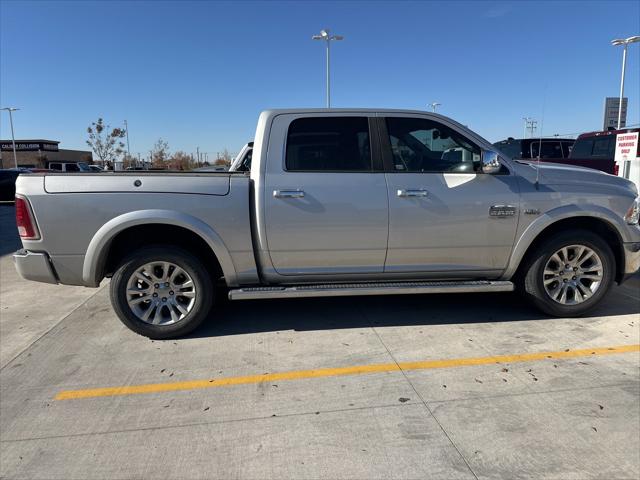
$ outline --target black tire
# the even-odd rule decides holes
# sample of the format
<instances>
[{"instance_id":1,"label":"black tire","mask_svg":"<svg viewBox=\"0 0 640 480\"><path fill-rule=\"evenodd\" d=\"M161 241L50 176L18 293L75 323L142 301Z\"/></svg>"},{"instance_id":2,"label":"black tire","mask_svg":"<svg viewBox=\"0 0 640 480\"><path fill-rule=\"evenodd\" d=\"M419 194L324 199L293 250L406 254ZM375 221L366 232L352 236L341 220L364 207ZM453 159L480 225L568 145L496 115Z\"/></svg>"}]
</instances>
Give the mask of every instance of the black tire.
<instances>
[{"instance_id":1,"label":"black tire","mask_svg":"<svg viewBox=\"0 0 640 480\"><path fill-rule=\"evenodd\" d=\"M125 326L137 333L152 339L169 339L184 336L199 327L209 314L214 303L215 297L215 289L209 273L200 260L188 252L178 247L167 245L158 245L139 249L127 256L111 279L110 290L111 303L116 313ZM153 325L142 320L133 312L127 301L127 283L137 269L148 263L163 261L172 263L180 267L191 277L196 293L192 308L185 316L174 323L163 325Z\"/></svg>"},{"instance_id":2,"label":"black tire","mask_svg":"<svg viewBox=\"0 0 640 480\"><path fill-rule=\"evenodd\" d=\"M546 314L558 317L576 317L586 313L597 305L605 296L613 284L615 277L615 258L609 245L599 236L589 231L576 229L560 233L546 240L528 255L522 271L522 275L518 283L519 288L526 298ZM544 285L544 269L553 254L563 248L572 245L581 245L590 248L598 255L602 264L602 279L599 286L591 296L580 303L568 305L557 302L546 291Z\"/></svg>"}]
</instances>

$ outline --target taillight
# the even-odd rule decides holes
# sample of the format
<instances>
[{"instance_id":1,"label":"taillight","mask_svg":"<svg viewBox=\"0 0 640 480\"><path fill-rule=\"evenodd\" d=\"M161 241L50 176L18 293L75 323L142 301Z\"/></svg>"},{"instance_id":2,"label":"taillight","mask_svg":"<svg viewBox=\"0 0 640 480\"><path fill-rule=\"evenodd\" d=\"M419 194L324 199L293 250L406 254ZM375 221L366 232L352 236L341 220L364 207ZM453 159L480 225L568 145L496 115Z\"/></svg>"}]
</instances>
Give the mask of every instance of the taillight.
<instances>
[{"instance_id":1,"label":"taillight","mask_svg":"<svg viewBox=\"0 0 640 480\"><path fill-rule=\"evenodd\" d=\"M17 226L19 235L22 239L29 240L34 240L39 239L39 233L33 217L29 203L25 198L16 195L15 202L15 213Z\"/></svg>"},{"instance_id":2,"label":"taillight","mask_svg":"<svg viewBox=\"0 0 640 480\"><path fill-rule=\"evenodd\" d=\"M616 176L618 176L619 170L619 165L618 163L614 163L614 173L612 173Z\"/></svg>"}]
</instances>

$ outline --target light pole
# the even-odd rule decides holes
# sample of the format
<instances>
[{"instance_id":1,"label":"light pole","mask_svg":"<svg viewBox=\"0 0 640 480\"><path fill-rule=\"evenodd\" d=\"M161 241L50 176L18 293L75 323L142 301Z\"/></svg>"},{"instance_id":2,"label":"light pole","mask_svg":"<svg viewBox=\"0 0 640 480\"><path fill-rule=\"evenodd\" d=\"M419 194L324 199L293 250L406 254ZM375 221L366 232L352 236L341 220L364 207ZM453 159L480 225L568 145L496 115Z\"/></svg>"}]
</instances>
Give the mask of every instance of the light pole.
<instances>
[{"instance_id":1,"label":"light pole","mask_svg":"<svg viewBox=\"0 0 640 480\"><path fill-rule=\"evenodd\" d=\"M428 105L432 108L432 112L434 112L435 113L438 106L441 106L441 103L435 102L433 102Z\"/></svg>"},{"instance_id":2,"label":"light pole","mask_svg":"<svg viewBox=\"0 0 640 480\"><path fill-rule=\"evenodd\" d=\"M8 111L10 120L11 133L12 137L12 141L13 153L15 168L19 168L18 167L15 142L14 129L12 119L12 112L19 110L21 110L19 108L9 107L3 107L5 108L0 108L0 110L4 110Z\"/></svg>"},{"instance_id":3,"label":"light pole","mask_svg":"<svg viewBox=\"0 0 640 480\"><path fill-rule=\"evenodd\" d=\"M330 98L330 45L331 41L341 41L344 37L341 35L331 35L329 29L322 29L319 35L312 36L312 40L321 40L326 41L326 102L327 108L330 108L331 103Z\"/></svg>"},{"instance_id":4,"label":"light pole","mask_svg":"<svg viewBox=\"0 0 640 480\"><path fill-rule=\"evenodd\" d=\"M640 36L634 36L624 39L615 39L610 42L614 46L624 45L623 51L622 72L621 78L620 95L618 111L618 116L617 129L621 129L621 120L622 110L624 91L624 84L626 64L626 58L627 48L629 44L639 42L640 40Z\"/></svg>"}]
</instances>

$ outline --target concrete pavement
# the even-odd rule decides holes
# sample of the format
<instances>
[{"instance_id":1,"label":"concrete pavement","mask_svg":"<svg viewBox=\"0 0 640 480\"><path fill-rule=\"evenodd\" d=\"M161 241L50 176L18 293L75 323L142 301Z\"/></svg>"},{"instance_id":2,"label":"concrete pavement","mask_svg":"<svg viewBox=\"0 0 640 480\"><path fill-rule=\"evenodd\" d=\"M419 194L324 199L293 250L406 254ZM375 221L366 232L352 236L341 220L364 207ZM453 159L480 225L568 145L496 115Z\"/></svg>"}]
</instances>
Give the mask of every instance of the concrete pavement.
<instances>
[{"instance_id":1,"label":"concrete pavement","mask_svg":"<svg viewBox=\"0 0 640 480\"><path fill-rule=\"evenodd\" d=\"M614 288L608 298L589 318L549 319L523 304L516 294L450 295L313 299L224 303L218 316L187 339L153 342L122 327L110 308L106 290L79 290L67 309L43 316L41 308L70 290L53 286L40 304L40 286L13 279L17 290L27 292L11 311L2 310L2 345L17 345L0 371L0 478L302 478L445 478L571 478L634 479L640 477L640 353L636 352L567 358L303 379L143 394L55 401L56 394L65 390L226 378L313 369L582 349L640 344L640 283L636 277L626 286ZM29 337L18 335L20 324L31 324ZM3 280L2 302L8 294Z\"/></svg>"}]
</instances>

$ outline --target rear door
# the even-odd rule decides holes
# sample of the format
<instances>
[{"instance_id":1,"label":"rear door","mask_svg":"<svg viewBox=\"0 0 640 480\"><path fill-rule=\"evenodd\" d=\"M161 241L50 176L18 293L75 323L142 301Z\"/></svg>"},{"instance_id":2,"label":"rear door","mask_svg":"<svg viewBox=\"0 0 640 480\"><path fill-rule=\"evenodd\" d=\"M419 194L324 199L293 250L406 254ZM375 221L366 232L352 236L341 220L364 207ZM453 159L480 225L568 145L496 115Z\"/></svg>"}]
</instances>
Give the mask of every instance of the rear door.
<instances>
[{"instance_id":1,"label":"rear door","mask_svg":"<svg viewBox=\"0 0 640 480\"><path fill-rule=\"evenodd\" d=\"M385 272L418 272L437 273L443 276L472 277L497 275L505 268L512 249L518 220L519 194L517 179L504 167L502 174L490 175L479 172L481 153L480 147L453 126L445 124L434 118L398 116L385 118L379 124L388 188L389 214L389 238Z\"/></svg>"},{"instance_id":2,"label":"rear door","mask_svg":"<svg viewBox=\"0 0 640 480\"><path fill-rule=\"evenodd\" d=\"M387 244L388 222L387 188L380 161L374 166L374 139L370 132L371 119L362 114L334 116L320 114L278 115L273 121L270 139L285 139L283 143L270 141L265 179L264 203L265 227L269 255L275 272L280 275L309 275L379 273L383 271Z\"/></svg>"}]
</instances>

